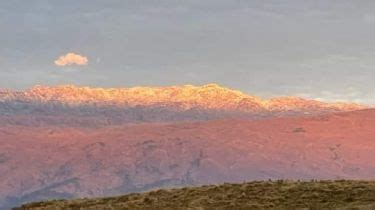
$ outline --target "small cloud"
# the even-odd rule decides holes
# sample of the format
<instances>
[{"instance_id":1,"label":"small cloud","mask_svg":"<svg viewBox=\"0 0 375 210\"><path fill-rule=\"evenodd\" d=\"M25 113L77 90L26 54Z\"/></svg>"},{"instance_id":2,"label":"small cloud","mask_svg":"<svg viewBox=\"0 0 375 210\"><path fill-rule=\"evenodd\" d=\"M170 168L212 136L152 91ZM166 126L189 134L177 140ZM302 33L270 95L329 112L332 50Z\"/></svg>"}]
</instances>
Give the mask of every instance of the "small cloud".
<instances>
[{"instance_id":1,"label":"small cloud","mask_svg":"<svg viewBox=\"0 0 375 210\"><path fill-rule=\"evenodd\" d=\"M60 56L57 60L54 61L55 65L60 66L78 65L80 66L85 65L87 65L88 61L87 57L78 54L72 53L68 53L65 55Z\"/></svg>"}]
</instances>

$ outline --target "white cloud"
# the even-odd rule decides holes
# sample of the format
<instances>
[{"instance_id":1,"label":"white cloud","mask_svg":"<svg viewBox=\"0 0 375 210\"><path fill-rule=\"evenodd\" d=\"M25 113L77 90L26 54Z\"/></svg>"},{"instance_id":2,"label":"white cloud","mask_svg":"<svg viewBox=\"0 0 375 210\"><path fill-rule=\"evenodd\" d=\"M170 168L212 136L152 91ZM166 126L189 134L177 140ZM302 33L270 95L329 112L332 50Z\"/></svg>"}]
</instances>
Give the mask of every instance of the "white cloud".
<instances>
[{"instance_id":1,"label":"white cloud","mask_svg":"<svg viewBox=\"0 0 375 210\"><path fill-rule=\"evenodd\" d=\"M73 53L68 53L66 54L61 56L56 60L54 61L55 65L60 66L78 65L80 66L85 65L87 65L88 61L88 58L82 55L77 54Z\"/></svg>"}]
</instances>

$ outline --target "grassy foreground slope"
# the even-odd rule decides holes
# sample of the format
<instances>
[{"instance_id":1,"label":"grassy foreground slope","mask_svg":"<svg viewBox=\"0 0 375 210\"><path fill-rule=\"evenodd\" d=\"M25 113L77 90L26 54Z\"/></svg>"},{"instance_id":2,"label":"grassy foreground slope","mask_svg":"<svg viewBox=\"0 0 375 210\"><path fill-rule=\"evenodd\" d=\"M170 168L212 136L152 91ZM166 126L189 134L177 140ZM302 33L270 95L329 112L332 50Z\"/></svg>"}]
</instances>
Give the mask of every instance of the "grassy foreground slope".
<instances>
[{"instance_id":1,"label":"grassy foreground slope","mask_svg":"<svg viewBox=\"0 0 375 210\"><path fill-rule=\"evenodd\" d=\"M272 208L291 209L301 208L320 209L375 209L375 181L319 181L303 182L281 181L259 181L240 184L227 184L164 190L158 190L145 193L136 194L132 194L116 197L89 199L65 200L48 201L33 203L24 205L15 209L104 209L211 209L236 209L240 208L253 209L268 209Z\"/></svg>"}]
</instances>

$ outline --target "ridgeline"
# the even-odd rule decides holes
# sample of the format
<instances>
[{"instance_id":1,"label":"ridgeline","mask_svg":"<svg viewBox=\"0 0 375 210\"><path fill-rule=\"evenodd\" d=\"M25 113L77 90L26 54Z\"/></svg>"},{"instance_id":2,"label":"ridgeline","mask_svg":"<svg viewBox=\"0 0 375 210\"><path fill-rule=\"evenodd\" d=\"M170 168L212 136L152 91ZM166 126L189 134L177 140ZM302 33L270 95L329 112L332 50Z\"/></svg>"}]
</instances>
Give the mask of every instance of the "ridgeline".
<instances>
[{"instance_id":1,"label":"ridgeline","mask_svg":"<svg viewBox=\"0 0 375 210\"><path fill-rule=\"evenodd\" d=\"M197 187L189 187L177 189L163 189L142 193L136 193L115 197L88 199L66 200L59 200L30 203L14 209L16 210L37 209L53 210L58 209L246 209L297 209L301 208L316 209L375 209L375 181L307 181L280 181L259 181L240 184L232 184L212 185Z\"/></svg>"}]
</instances>

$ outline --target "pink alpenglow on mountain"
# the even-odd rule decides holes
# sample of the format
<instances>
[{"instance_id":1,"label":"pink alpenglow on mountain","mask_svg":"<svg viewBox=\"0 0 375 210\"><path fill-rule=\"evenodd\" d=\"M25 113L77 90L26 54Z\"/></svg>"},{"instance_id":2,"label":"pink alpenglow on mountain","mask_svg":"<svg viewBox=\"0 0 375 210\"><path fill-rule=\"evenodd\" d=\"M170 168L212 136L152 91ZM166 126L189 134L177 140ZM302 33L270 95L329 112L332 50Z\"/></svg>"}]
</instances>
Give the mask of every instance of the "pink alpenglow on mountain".
<instances>
[{"instance_id":1,"label":"pink alpenglow on mountain","mask_svg":"<svg viewBox=\"0 0 375 210\"><path fill-rule=\"evenodd\" d=\"M265 100L258 97L249 95L239 91L223 87L216 84L210 84L202 86L194 86L190 85L163 87L145 87L123 88L110 88L106 89L100 88L79 87L71 85L53 87L43 86L37 86L29 90L23 92L9 91L3 91L0 95L0 101L5 102L20 101L40 104L57 103L69 106L89 105L98 106L131 107L164 107L175 110L183 111L195 109L208 110L218 110L232 112L257 113L293 111L297 112L306 111L320 112L333 111L352 111L366 108L366 106L352 103L327 103L295 97L282 97Z\"/></svg>"},{"instance_id":2,"label":"pink alpenglow on mountain","mask_svg":"<svg viewBox=\"0 0 375 210\"><path fill-rule=\"evenodd\" d=\"M142 191L165 186L179 186L274 178L272 179L291 178L299 179L322 178L370 178L372 173L372 159L374 115L374 110L347 112L368 108L357 104L327 103L293 97L284 97L267 100L213 84L201 86L191 86L116 88L109 89L69 86L48 87L38 86L24 92L4 91L0 94L0 195L1 206L11 206L23 202L42 199L102 196L130 192Z\"/></svg>"},{"instance_id":3,"label":"pink alpenglow on mountain","mask_svg":"<svg viewBox=\"0 0 375 210\"><path fill-rule=\"evenodd\" d=\"M141 106L164 105L177 106L183 110L194 108L215 109L239 111L255 111L274 110L313 109L333 109L345 111L361 109L365 106L354 104L326 103L294 97L284 97L265 100L255 96L248 95L242 92L222 87L216 84L209 84L202 86L194 86L190 85L163 87L145 87L123 88L112 88L106 89L100 88L78 87L72 85L52 87L42 86L35 87L30 90L23 92L24 96L19 97L31 100L38 100L42 102L57 101L68 104L93 103L98 103L131 106Z\"/></svg>"},{"instance_id":4,"label":"pink alpenglow on mountain","mask_svg":"<svg viewBox=\"0 0 375 210\"><path fill-rule=\"evenodd\" d=\"M0 202L5 206L43 199L102 196L149 190L155 188L229 182L241 182L247 180L282 179L372 179L375 171L373 153L375 149L375 129L375 110L369 110L335 113L312 116L279 117L260 120L229 119L195 122L126 124L113 126L104 126L89 128L56 125L37 127L13 125L9 124L0 128Z\"/></svg>"}]
</instances>

